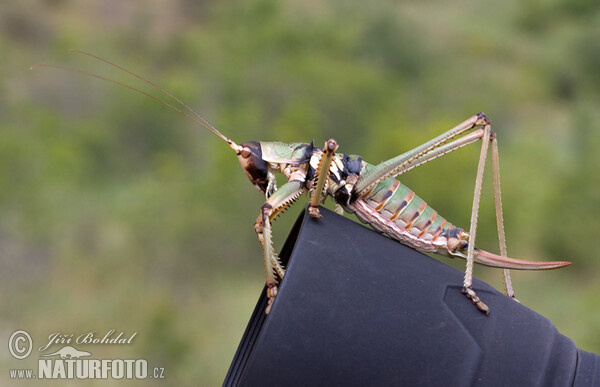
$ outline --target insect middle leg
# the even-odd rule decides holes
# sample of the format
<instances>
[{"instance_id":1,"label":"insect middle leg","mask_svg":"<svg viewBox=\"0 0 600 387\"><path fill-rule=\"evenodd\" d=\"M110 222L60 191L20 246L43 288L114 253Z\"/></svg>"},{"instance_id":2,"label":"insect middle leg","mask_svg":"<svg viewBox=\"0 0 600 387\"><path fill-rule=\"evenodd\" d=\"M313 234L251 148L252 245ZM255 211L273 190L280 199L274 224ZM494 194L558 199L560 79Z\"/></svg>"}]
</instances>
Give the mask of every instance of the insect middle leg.
<instances>
[{"instance_id":1,"label":"insect middle leg","mask_svg":"<svg viewBox=\"0 0 600 387\"><path fill-rule=\"evenodd\" d=\"M326 141L317 166L314 179L316 183L310 193L311 196L308 210L311 217L316 218L320 218L321 216L319 212L318 207L324 196L324 192L327 188L327 182L330 165L336 150L337 150L338 146L337 142L333 138Z\"/></svg>"},{"instance_id":2,"label":"insect middle leg","mask_svg":"<svg viewBox=\"0 0 600 387\"><path fill-rule=\"evenodd\" d=\"M290 205L301 195L304 190L304 182L294 180L285 184L272 194L261 208L261 211L254 226L259 240L263 246L267 291L267 295L269 299L265 314L269 313L278 291L277 286L276 273L281 279L285 276L285 271L273 247L272 238L271 222L285 209Z\"/></svg>"}]
</instances>

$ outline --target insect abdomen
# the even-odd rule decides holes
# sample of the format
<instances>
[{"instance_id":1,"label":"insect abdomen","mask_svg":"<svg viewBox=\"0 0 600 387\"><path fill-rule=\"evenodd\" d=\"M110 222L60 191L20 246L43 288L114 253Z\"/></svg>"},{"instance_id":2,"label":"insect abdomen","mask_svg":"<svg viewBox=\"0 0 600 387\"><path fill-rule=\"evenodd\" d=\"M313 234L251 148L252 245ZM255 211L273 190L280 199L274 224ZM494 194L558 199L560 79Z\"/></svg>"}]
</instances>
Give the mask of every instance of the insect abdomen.
<instances>
[{"instance_id":1,"label":"insect abdomen","mask_svg":"<svg viewBox=\"0 0 600 387\"><path fill-rule=\"evenodd\" d=\"M392 237L421 250L428 251L435 251L441 248L446 249L448 238L455 238L464 231L456 227L441 216L413 191L394 178L388 178L380 183L370 192L356 201L352 207L359 219L371 225L380 232L384 232Z\"/></svg>"}]
</instances>

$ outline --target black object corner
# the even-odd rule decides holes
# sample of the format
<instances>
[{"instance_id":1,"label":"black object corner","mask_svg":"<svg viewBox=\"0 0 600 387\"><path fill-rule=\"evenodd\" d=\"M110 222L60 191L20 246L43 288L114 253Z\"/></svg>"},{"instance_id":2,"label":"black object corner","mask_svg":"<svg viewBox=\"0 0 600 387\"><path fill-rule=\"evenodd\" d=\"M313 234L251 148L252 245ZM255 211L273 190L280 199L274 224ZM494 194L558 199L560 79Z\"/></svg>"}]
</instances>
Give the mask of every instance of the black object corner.
<instances>
[{"instance_id":1,"label":"black object corner","mask_svg":"<svg viewBox=\"0 0 600 387\"><path fill-rule=\"evenodd\" d=\"M474 288L491 310L489 317L479 312L460 291L464 273L321 207L322 219L312 220L306 211L298 218L280 254L284 262L289 260L286 276L269 316L265 316L266 299L264 288L224 381L224 386L321 386L342 385L347 386L428 385L461 386L479 385L492 386L600 386L600 356L577 349L570 339L560 334L549 320L505 296L486 283L475 279Z\"/></svg>"}]
</instances>

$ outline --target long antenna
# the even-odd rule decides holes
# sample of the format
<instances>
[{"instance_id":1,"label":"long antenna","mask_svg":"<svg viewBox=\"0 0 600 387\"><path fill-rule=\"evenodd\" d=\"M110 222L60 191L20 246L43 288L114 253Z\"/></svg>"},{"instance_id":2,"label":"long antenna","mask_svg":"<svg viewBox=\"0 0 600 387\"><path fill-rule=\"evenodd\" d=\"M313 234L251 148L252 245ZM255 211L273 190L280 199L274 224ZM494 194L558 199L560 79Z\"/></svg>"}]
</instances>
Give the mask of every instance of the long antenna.
<instances>
[{"instance_id":1,"label":"long antenna","mask_svg":"<svg viewBox=\"0 0 600 387\"><path fill-rule=\"evenodd\" d=\"M157 97L134 87L112 79L93 73L77 69L64 66L48 64L36 64L30 67L31 70L40 67L54 68L68 71L88 76L108 82L126 88L150 98L179 113L213 133L227 143L237 153L241 152L241 147L225 136L219 131L203 117L188 105L168 91L143 77L123 67L98 56L90 53L79 50L69 50L69 54L73 52L88 56L105 63L139 79L171 98L184 108L187 112Z\"/></svg>"}]
</instances>

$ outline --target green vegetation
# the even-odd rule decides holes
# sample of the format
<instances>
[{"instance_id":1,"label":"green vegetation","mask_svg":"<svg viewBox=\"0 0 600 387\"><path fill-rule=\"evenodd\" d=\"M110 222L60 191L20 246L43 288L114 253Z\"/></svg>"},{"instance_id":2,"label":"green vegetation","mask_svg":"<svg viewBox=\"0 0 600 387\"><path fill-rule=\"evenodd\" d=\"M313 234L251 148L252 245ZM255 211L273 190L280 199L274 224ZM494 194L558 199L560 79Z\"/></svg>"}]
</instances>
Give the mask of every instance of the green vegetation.
<instances>
[{"instance_id":1,"label":"green vegetation","mask_svg":"<svg viewBox=\"0 0 600 387\"><path fill-rule=\"evenodd\" d=\"M250 184L228 148L214 136L152 100L107 83L61 70L28 67L40 61L99 73L145 90L149 87L98 62L66 51L72 47L93 52L143 75L179 96L235 141L311 141L321 144L331 136L340 143L340 152L359 154L373 164L414 147L480 111L486 111L499 138L509 253L516 258L574 261L568 269L552 272L513 274L517 296L523 303L549 318L582 349L600 353L600 260L596 255L600 248L600 108L600 5L591 1L476 1L407 3L342 1L320 2L263 0L207 2L189 0L144 2L51 0L26 2L7 0L0 5L0 322L4 338L17 329L29 330L37 344L53 332L74 333L116 331L138 332L133 346L105 346L92 353L107 358L147 358L150 364L165 367L166 382L172 385L217 385L222 381L264 281L261 252L252 227L263 198ZM408 173L402 180L453 222L467 228L478 152L474 146ZM487 176L477 244L494 251L496 247L491 176ZM274 224L279 247L303 203ZM477 267L475 275L501 288L500 272ZM0 363L4 370L17 366L6 355ZM461 269L464 263L443 260Z\"/></svg>"}]
</instances>

